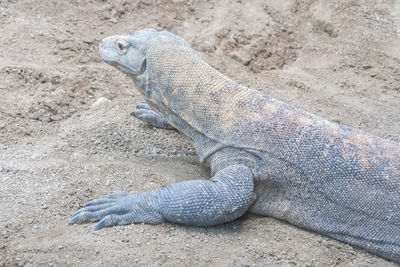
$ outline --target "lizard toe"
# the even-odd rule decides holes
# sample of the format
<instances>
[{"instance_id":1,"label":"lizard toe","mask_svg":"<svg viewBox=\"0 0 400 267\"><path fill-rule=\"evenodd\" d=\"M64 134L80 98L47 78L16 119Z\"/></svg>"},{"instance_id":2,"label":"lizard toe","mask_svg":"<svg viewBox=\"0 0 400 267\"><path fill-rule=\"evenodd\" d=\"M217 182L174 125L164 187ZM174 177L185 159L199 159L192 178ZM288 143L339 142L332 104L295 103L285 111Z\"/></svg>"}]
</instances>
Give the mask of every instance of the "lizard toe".
<instances>
[{"instance_id":1,"label":"lizard toe","mask_svg":"<svg viewBox=\"0 0 400 267\"><path fill-rule=\"evenodd\" d=\"M127 211L123 207L119 206L113 206L95 211L89 211L85 210L81 211L75 215L70 219L68 223L70 224L79 223L92 222L101 220L103 218L108 215L115 214L120 215Z\"/></svg>"},{"instance_id":2,"label":"lizard toe","mask_svg":"<svg viewBox=\"0 0 400 267\"><path fill-rule=\"evenodd\" d=\"M118 215L114 214L108 215L106 216L97 223L94 229L96 231L101 229L105 227L109 227L119 225L124 225L132 223L134 215L135 214L127 213L129 214Z\"/></svg>"},{"instance_id":3,"label":"lizard toe","mask_svg":"<svg viewBox=\"0 0 400 267\"><path fill-rule=\"evenodd\" d=\"M152 110L150 106L144 101L142 101L138 104L137 104L136 108L139 109L143 109Z\"/></svg>"}]
</instances>

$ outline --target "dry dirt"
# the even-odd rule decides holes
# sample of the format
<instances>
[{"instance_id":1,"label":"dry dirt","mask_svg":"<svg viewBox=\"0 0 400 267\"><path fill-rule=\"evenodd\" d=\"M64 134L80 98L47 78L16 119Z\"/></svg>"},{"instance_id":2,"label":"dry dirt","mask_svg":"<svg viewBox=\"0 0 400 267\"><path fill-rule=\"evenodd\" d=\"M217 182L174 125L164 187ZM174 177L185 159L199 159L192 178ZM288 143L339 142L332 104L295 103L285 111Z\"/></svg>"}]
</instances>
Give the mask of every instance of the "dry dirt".
<instances>
[{"instance_id":1,"label":"dry dirt","mask_svg":"<svg viewBox=\"0 0 400 267\"><path fill-rule=\"evenodd\" d=\"M94 224L67 226L71 214L85 202L120 190L137 192L154 190L171 183L191 179L209 177L208 170L201 166L187 138L176 132L152 128L128 115L141 98L132 81L101 61L96 50L100 40L109 35L130 33L143 28L166 29L184 37L208 63L235 80L291 104L326 118L394 140L400 141L400 4L399 0L363 1L350 0L336 1L325 0L213 1L109 1L105 0L59 1L0 0L0 265L46 265L191 266L264 266L268 265L305 266L395 266L392 263L353 247L295 227L271 218L248 215L234 222L211 228L187 227L168 223L161 225L133 225L93 231Z\"/></svg>"}]
</instances>

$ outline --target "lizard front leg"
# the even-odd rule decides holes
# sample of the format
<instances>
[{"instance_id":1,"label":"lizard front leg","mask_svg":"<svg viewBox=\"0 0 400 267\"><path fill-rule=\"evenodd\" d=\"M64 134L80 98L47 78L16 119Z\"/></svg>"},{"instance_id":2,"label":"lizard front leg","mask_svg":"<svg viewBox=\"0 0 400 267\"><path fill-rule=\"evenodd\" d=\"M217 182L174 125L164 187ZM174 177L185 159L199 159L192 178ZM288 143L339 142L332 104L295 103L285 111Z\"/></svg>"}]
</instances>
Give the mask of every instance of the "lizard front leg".
<instances>
[{"instance_id":1,"label":"lizard front leg","mask_svg":"<svg viewBox=\"0 0 400 267\"><path fill-rule=\"evenodd\" d=\"M151 109L151 108L145 101L141 101L136 107L136 109L129 114L153 126L158 128L169 129L175 129L166 119L161 116Z\"/></svg>"},{"instance_id":2,"label":"lizard front leg","mask_svg":"<svg viewBox=\"0 0 400 267\"><path fill-rule=\"evenodd\" d=\"M253 202L255 197L254 190L253 176L249 168L244 165L233 165L219 171L209 180L195 180L173 184L151 193L132 194L126 193L116 193L111 195L107 198L94 200L87 203L84 208L77 211L70 220L69 223L82 223L92 221L99 221L96 226L95 230L110 226L134 223L146 223L157 224L167 221L189 225L202 226L211 226L231 221L239 217L246 212Z\"/></svg>"}]
</instances>

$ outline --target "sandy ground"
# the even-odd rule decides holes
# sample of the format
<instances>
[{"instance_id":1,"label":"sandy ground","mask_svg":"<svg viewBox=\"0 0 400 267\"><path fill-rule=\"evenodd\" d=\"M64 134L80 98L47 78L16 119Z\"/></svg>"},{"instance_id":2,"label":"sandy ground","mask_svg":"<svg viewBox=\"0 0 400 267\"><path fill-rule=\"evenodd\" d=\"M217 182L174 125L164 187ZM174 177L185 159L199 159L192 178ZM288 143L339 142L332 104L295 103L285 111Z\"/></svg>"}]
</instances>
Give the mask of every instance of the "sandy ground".
<instances>
[{"instance_id":1,"label":"sandy ground","mask_svg":"<svg viewBox=\"0 0 400 267\"><path fill-rule=\"evenodd\" d=\"M400 4L399 0L363 1L298 0L240 1L229 0L217 1L122 1L93 0L58 1L0 0L0 265L49 265L190 266L263 266L267 265L304 266L395 266L392 263L353 247L303 230L271 218L248 215L232 223L210 228L186 227L168 223L161 225L133 225L93 231L94 224L67 226L71 214L85 202L120 190L138 192L154 190L171 183L192 179L209 177L208 170L200 164L187 138L176 132L152 128L128 115L142 98L129 79L101 61L97 53L97 46L102 38L115 34L130 33L143 28L166 29L184 37L208 63L235 80L291 104L326 118L394 140L400 141Z\"/></svg>"}]
</instances>

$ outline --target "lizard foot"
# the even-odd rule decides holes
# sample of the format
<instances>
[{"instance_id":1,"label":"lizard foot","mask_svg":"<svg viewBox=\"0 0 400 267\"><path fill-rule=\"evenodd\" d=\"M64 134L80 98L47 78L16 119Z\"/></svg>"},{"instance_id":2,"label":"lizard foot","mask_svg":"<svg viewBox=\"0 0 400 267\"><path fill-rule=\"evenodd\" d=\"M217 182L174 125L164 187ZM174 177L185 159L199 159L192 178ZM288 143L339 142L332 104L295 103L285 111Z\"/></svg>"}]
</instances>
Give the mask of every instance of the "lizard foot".
<instances>
[{"instance_id":1,"label":"lizard foot","mask_svg":"<svg viewBox=\"0 0 400 267\"><path fill-rule=\"evenodd\" d=\"M95 221L99 221L93 230L98 230L104 227L108 227L118 225L124 225L134 223L142 223L157 224L161 223L165 220L160 213L159 215L157 200L154 194L150 193L132 194L125 192L117 192L105 198L95 199L85 204L83 208L74 213L68 223L70 224L91 222Z\"/></svg>"},{"instance_id":2,"label":"lizard foot","mask_svg":"<svg viewBox=\"0 0 400 267\"><path fill-rule=\"evenodd\" d=\"M136 109L129 114L153 126L158 128L169 129L174 129L174 128L169 122L154 111L151 108L145 101L141 101L136 107Z\"/></svg>"}]
</instances>

